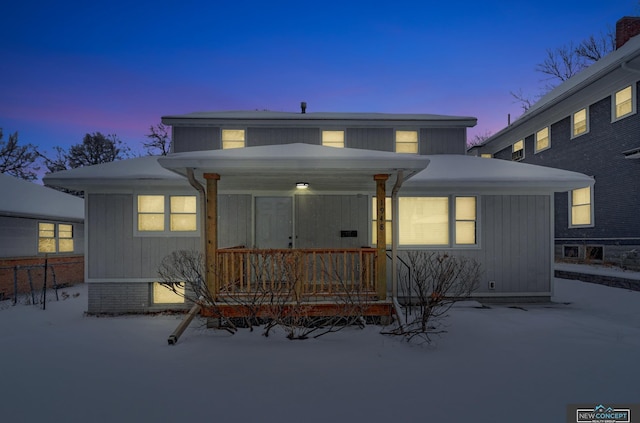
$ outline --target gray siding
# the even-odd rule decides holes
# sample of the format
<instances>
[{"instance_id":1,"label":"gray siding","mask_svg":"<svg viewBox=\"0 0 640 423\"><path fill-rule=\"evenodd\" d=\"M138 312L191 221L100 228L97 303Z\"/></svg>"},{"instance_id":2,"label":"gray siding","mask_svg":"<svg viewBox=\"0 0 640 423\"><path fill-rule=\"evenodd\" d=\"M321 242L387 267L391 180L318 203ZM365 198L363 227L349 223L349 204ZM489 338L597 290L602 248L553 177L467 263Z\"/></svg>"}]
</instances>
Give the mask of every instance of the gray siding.
<instances>
[{"instance_id":1,"label":"gray siding","mask_svg":"<svg viewBox=\"0 0 640 423\"><path fill-rule=\"evenodd\" d=\"M240 246L250 247L252 230L251 223L252 198L251 195L218 195L218 215L219 223L218 244L220 248L226 248Z\"/></svg>"},{"instance_id":2,"label":"gray siding","mask_svg":"<svg viewBox=\"0 0 640 423\"><path fill-rule=\"evenodd\" d=\"M220 137L220 129L217 127L189 127L175 126L172 130L172 148L175 153L181 152L209 150L221 148Z\"/></svg>"},{"instance_id":3,"label":"gray siding","mask_svg":"<svg viewBox=\"0 0 640 423\"><path fill-rule=\"evenodd\" d=\"M39 255L38 250L38 222L73 224L74 252L65 254L83 254L84 250L84 228L82 223L62 221L58 220L40 219L0 216L0 257L26 257Z\"/></svg>"},{"instance_id":4,"label":"gray siding","mask_svg":"<svg viewBox=\"0 0 640 423\"><path fill-rule=\"evenodd\" d=\"M445 154L459 154L464 155L466 152L466 128L424 128L420 130L420 139L419 153L424 155Z\"/></svg>"},{"instance_id":5,"label":"gray siding","mask_svg":"<svg viewBox=\"0 0 640 423\"><path fill-rule=\"evenodd\" d=\"M550 227L551 223L550 214L551 201L549 196L537 195L523 195L513 196L492 195L481 197L480 232L481 248L464 250L458 249L442 249L449 254L473 258L481 264L481 278L476 294L489 297L494 294L502 294L517 295L521 293L549 292L551 285L551 260L552 248ZM495 290L488 290L489 281L495 281Z\"/></svg>"},{"instance_id":6,"label":"gray siding","mask_svg":"<svg viewBox=\"0 0 640 423\"><path fill-rule=\"evenodd\" d=\"M89 222L88 233L88 254L87 269L89 278L152 278L157 277L157 270L162 259L173 251L182 249L193 250L200 250L200 237L160 237L156 236L142 237L134 237L133 200L133 194L89 194L86 199L88 205L87 222Z\"/></svg>"},{"instance_id":7,"label":"gray siding","mask_svg":"<svg viewBox=\"0 0 640 423\"><path fill-rule=\"evenodd\" d=\"M364 195L297 195L296 200L296 247L301 248L359 248L368 244L368 228L370 224L368 211L370 207L368 197ZM357 231L357 237L341 237L341 231Z\"/></svg>"},{"instance_id":8,"label":"gray siding","mask_svg":"<svg viewBox=\"0 0 640 423\"><path fill-rule=\"evenodd\" d=\"M393 128L347 128L346 133L346 147L383 151L395 151L394 142L394 132Z\"/></svg>"},{"instance_id":9,"label":"gray siding","mask_svg":"<svg viewBox=\"0 0 640 423\"><path fill-rule=\"evenodd\" d=\"M246 146L253 146L276 145L282 144L299 143L313 144L318 145L321 143L320 136L320 132L319 128L302 128L298 127L280 128L268 128L251 127L247 129Z\"/></svg>"}]
</instances>

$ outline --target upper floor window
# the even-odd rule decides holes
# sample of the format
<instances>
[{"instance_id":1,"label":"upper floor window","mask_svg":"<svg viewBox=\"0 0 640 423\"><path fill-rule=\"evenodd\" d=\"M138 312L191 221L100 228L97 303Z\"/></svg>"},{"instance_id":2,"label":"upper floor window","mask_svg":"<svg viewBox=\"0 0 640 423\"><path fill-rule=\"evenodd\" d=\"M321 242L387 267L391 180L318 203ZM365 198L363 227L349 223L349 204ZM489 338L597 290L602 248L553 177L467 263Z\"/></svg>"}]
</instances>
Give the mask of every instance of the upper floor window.
<instances>
[{"instance_id":1,"label":"upper floor window","mask_svg":"<svg viewBox=\"0 0 640 423\"><path fill-rule=\"evenodd\" d=\"M613 104L614 108L613 113L613 120L617 120L622 118L635 112L635 105L633 99L634 95L634 91L632 86L628 86L616 92L614 96L614 100Z\"/></svg>"},{"instance_id":2,"label":"upper floor window","mask_svg":"<svg viewBox=\"0 0 640 423\"><path fill-rule=\"evenodd\" d=\"M222 149L245 148L245 129L222 129Z\"/></svg>"},{"instance_id":3,"label":"upper floor window","mask_svg":"<svg viewBox=\"0 0 640 423\"><path fill-rule=\"evenodd\" d=\"M535 152L537 153L546 149L550 148L550 140L549 127L546 127L536 132L535 139Z\"/></svg>"},{"instance_id":4,"label":"upper floor window","mask_svg":"<svg viewBox=\"0 0 640 423\"><path fill-rule=\"evenodd\" d=\"M184 195L173 195L169 196L161 195L137 195L137 228L138 232L151 233L160 233L169 232L193 232L197 231L197 205L196 196Z\"/></svg>"},{"instance_id":5,"label":"upper floor window","mask_svg":"<svg viewBox=\"0 0 640 423\"><path fill-rule=\"evenodd\" d=\"M344 148L345 144L345 140L344 131L340 130L322 130L322 146L328 146L340 148Z\"/></svg>"},{"instance_id":6,"label":"upper floor window","mask_svg":"<svg viewBox=\"0 0 640 423\"><path fill-rule=\"evenodd\" d=\"M39 222L38 227L38 253L74 252L73 225L69 224L60 224Z\"/></svg>"},{"instance_id":7,"label":"upper floor window","mask_svg":"<svg viewBox=\"0 0 640 423\"><path fill-rule=\"evenodd\" d=\"M493 158L493 155L490 153L483 153L479 156L482 158Z\"/></svg>"},{"instance_id":8,"label":"upper floor window","mask_svg":"<svg viewBox=\"0 0 640 423\"><path fill-rule=\"evenodd\" d=\"M592 191L591 187L588 186L583 188L577 189L570 192L570 227L585 226L593 226L593 210Z\"/></svg>"},{"instance_id":9,"label":"upper floor window","mask_svg":"<svg viewBox=\"0 0 640 423\"><path fill-rule=\"evenodd\" d=\"M524 140L520 140L513 144L512 149L512 160L517 161L522 160L524 157Z\"/></svg>"},{"instance_id":10,"label":"upper floor window","mask_svg":"<svg viewBox=\"0 0 640 423\"><path fill-rule=\"evenodd\" d=\"M571 129L572 127L572 138L576 137L588 132L588 121L587 117L588 117L587 109L585 108L572 114Z\"/></svg>"},{"instance_id":11,"label":"upper floor window","mask_svg":"<svg viewBox=\"0 0 640 423\"><path fill-rule=\"evenodd\" d=\"M395 151L398 153L403 153L418 154L418 131L413 131L399 130L395 132L396 139L395 142Z\"/></svg>"}]
</instances>

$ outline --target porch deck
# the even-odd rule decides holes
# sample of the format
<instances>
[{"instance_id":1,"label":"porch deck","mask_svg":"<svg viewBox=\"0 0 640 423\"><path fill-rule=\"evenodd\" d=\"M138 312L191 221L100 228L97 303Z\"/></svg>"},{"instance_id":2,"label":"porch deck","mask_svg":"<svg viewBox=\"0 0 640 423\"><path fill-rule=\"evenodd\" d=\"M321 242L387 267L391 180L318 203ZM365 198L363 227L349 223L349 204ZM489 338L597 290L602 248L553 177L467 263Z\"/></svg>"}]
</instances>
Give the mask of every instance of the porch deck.
<instances>
[{"instance_id":1,"label":"porch deck","mask_svg":"<svg viewBox=\"0 0 640 423\"><path fill-rule=\"evenodd\" d=\"M359 315L366 316L390 316L392 311L391 303L379 297L376 285L377 277L377 250L373 248L345 249L275 249L263 250L239 248L217 250L216 280L211 288L216 294L216 306L203 309L202 314L209 317L268 317L274 313L303 314L310 317Z\"/></svg>"}]
</instances>

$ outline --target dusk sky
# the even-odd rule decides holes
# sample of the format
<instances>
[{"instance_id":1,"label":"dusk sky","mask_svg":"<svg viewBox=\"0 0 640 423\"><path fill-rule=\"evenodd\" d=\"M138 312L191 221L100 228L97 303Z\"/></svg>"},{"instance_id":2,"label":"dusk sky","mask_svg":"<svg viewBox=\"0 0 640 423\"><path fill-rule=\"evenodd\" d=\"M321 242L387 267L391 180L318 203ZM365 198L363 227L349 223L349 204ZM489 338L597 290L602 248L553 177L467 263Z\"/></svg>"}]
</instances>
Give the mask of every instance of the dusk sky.
<instances>
[{"instance_id":1,"label":"dusk sky","mask_svg":"<svg viewBox=\"0 0 640 423\"><path fill-rule=\"evenodd\" d=\"M98 131L116 135L135 150L145 140L150 126L159 123L161 116L213 110L248 110L299 111L299 102L307 101L307 112L364 112L445 114L478 117L478 125L469 131L469 137L503 129L510 113L513 120L523 112L509 92L519 90L532 95L541 91L543 77L534 67L544 59L546 50L604 32L623 16L640 15L640 7L637 0L439 1L259 1L131 1L86 2L26 0L4 4L0 19L0 125L6 135L18 131L21 144L31 143L48 153L56 144L65 148L81 142L84 134Z\"/></svg>"}]
</instances>

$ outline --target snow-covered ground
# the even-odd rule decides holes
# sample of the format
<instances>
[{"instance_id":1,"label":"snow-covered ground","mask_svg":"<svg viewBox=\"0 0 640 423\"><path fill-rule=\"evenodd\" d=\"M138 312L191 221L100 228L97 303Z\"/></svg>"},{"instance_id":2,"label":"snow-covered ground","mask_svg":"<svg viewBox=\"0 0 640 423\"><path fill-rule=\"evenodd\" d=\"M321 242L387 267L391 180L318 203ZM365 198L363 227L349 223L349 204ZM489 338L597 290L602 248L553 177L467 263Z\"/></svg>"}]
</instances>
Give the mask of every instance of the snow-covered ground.
<instances>
[{"instance_id":1,"label":"snow-covered ground","mask_svg":"<svg viewBox=\"0 0 640 423\"><path fill-rule=\"evenodd\" d=\"M565 422L567 403L614 404L640 402L640 293L574 281L557 279L553 304L513 308L495 305L490 308L456 307L447 320L447 332L432 345L409 345L399 339L379 334L381 328L349 329L314 340L289 341L280 333L265 339L258 332L244 330L235 335L209 329L196 320L173 347L166 341L183 316L84 317L86 306L86 285L65 290L79 296L47 304L46 312L32 306L0 307L0 422L366 422Z\"/></svg>"}]
</instances>

